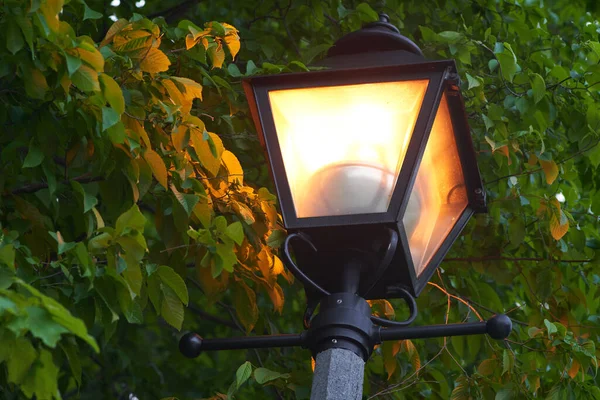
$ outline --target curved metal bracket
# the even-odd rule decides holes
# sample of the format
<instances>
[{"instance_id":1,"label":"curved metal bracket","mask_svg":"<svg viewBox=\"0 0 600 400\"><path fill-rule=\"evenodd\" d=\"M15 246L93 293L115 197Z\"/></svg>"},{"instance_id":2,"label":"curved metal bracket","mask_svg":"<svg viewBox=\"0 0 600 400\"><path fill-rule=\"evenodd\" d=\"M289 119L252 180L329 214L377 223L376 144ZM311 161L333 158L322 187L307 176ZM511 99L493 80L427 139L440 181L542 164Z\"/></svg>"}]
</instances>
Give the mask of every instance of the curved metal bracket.
<instances>
[{"instance_id":1,"label":"curved metal bracket","mask_svg":"<svg viewBox=\"0 0 600 400\"><path fill-rule=\"evenodd\" d=\"M406 290L402 288L393 288L394 292L398 294L407 304L409 308L410 314L408 318L404 321L395 321L382 318L374 316L371 316L371 321L377 325L385 327L401 327L410 325L415 319L418 313L417 305L414 297Z\"/></svg>"}]
</instances>

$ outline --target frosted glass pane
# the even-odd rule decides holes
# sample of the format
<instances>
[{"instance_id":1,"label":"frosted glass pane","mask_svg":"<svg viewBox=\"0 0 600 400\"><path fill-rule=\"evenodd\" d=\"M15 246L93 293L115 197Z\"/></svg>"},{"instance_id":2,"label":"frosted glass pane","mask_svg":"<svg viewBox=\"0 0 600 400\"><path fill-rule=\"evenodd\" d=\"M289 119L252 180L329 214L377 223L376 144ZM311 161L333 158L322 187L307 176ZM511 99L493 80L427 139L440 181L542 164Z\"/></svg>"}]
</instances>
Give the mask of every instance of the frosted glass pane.
<instances>
[{"instance_id":1,"label":"frosted glass pane","mask_svg":"<svg viewBox=\"0 0 600 400\"><path fill-rule=\"evenodd\" d=\"M445 239L468 204L467 193L447 102L446 95L444 94L437 113L432 129L403 218L403 222L408 237L411 254L417 276L420 275Z\"/></svg>"},{"instance_id":2,"label":"frosted glass pane","mask_svg":"<svg viewBox=\"0 0 600 400\"><path fill-rule=\"evenodd\" d=\"M343 215L386 212L388 207L404 156L418 116L428 84L428 80L410 81L280 90L270 91L269 97L287 176L298 218L332 215Z\"/></svg>"}]
</instances>

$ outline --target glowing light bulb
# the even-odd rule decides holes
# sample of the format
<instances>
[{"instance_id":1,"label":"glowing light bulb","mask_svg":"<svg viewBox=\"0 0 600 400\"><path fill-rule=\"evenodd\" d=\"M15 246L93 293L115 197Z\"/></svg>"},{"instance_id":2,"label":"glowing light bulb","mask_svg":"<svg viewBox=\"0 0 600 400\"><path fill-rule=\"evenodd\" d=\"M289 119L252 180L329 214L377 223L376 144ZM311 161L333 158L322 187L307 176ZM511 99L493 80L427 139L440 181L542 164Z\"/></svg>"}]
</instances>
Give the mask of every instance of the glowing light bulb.
<instances>
[{"instance_id":1,"label":"glowing light bulb","mask_svg":"<svg viewBox=\"0 0 600 400\"><path fill-rule=\"evenodd\" d=\"M361 163L340 163L327 166L319 170L310 178L307 186L311 188L310 192L306 192L301 201L301 207L311 215L342 215L386 212L394 184L394 173L377 165Z\"/></svg>"}]
</instances>

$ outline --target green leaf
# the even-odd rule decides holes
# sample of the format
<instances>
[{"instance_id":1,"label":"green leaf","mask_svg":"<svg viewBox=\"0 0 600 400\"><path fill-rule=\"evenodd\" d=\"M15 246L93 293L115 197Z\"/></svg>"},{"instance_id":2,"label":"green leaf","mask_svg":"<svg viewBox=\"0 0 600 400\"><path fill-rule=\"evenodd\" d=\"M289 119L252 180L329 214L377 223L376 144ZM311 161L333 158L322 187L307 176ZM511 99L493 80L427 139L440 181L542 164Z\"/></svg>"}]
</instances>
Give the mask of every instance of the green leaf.
<instances>
[{"instance_id":1,"label":"green leaf","mask_svg":"<svg viewBox=\"0 0 600 400\"><path fill-rule=\"evenodd\" d=\"M143 279L141 269L139 264L139 260L137 257L129 255L131 252L131 250L125 250L129 252L125 257L127 269L122 272L123 277L127 283L131 291L136 295L140 296L143 283ZM118 243L121 243L123 239L127 238L120 238Z\"/></svg>"},{"instance_id":2,"label":"green leaf","mask_svg":"<svg viewBox=\"0 0 600 400\"><path fill-rule=\"evenodd\" d=\"M233 245L231 245L220 243L216 243L216 251L220 262L219 266L223 269L229 272L233 272L233 267L238 261L236 256L233 250Z\"/></svg>"},{"instance_id":3,"label":"green leaf","mask_svg":"<svg viewBox=\"0 0 600 400\"><path fill-rule=\"evenodd\" d=\"M547 329L548 333L548 336L551 340L551 335L558 332L558 330L555 324L552 323L546 319L544 319L544 323Z\"/></svg>"},{"instance_id":4,"label":"green leaf","mask_svg":"<svg viewBox=\"0 0 600 400\"><path fill-rule=\"evenodd\" d=\"M40 165L44 159L44 154L41 149L39 149L35 144L34 146L33 141L30 144L28 153L23 163L23 168L31 168L36 167Z\"/></svg>"},{"instance_id":5,"label":"green leaf","mask_svg":"<svg viewBox=\"0 0 600 400\"><path fill-rule=\"evenodd\" d=\"M85 92L100 91L100 87L98 78L98 74L95 70L91 68L86 65L82 65L71 77L73 83L76 87Z\"/></svg>"},{"instance_id":6,"label":"green leaf","mask_svg":"<svg viewBox=\"0 0 600 400\"><path fill-rule=\"evenodd\" d=\"M468 83L468 90L472 89L473 88L481 86L480 78L476 78L467 73L466 74L466 75Z\"/></svg>"},{"instance_id":7,"label":"green leaf","mask_svg":"<svg viewBox=\"0 0 600 400\"><path fill-rule=\"evenodd\" d=\"M456 43L463 38L463 34L458 32L452 31L445 31L438 33L438 36L444 39L444 41L448 42L449 43Z\"/></svg>"},{"instance_id":8,"label":"green leaf","mask_svg":"<svg viewBox=\"0 0 600 400\"><path fill-rule=\"evenodd\" d=\"M60 346L64 353L67 358L71 371L76 382L78 386L81 386L82 370L81 361L79 355L77 346L67 341L63 341Z\"/></svg>"},{"instance_id":9,"label":"green leaf","mask_svg":"<svg viewBox=\"0 0 600 400\"><path fill-rule=\"evenodd\" d=\"M83 200L83 204L84 212L85 213L89 211L98 204L97 198L87 193L82 185L78 181L71 181L71 185L75 191L81 195Z\"/></svg>"},{"instance_id":10,"label":"green leaf","mask_svg":"<svg viewBox=\"0 0 600 400\"><path fill-rule=\"evenodd\" d=\"M143 232L146 221L146 219L142 213L141 213L137 204L134 204L129 210L119 216L116 223L116 228L115 235L119 236L129 231L134 230L138 232Z\"/></svg>"},{"instance_id":11,"label":"green leaf","mask_svg":"<svg viewBox=\"0 0 600 400\"><path fill-rule=\"evenodd\" d=\"M51 314L43 308L35 306L30 306L25 309L27 317L14 320L13 322L8 324L8 328L12 330L17 336L23 330L29 330L33 336L39 338L46 345L53 348L55 347L62 334L69 331L53 320Z\"/></svg>"},{"instance_id":12,"label":"green leaf","mask_svg":"<svg viewBox=\"0 0 600 400\"><path fill-rule=\"evenodd\" d=\"M58 382L59 368L54 364L52 353L45 349L41 349L40 353L39 362L35 364L32 372L31 370L22 384L21 389L27 397L33 397L34 395L38 399L55 399L58 392Z\"/></svg>"},{"instance_id":13,"label":"green leaf","mask_svg":"<svg viewBox=\"0 0 600 400\"><path fill-rule=\"evenodd\" d=\"M57 248L57 252L59 255L64 253L72 249L76 246L76 242L65 242L60 231L56 231L58 232L47 232L57 241L58 245Z\"/></svg>"},{"instance_id":14,"label":"green leaf","mask_svg":"<svg viewBox=\"0 0 600 400\"><path fill-rule=\"evenodd\" d=\"M15 252L14 245L12 244L2 244L0 248L0 264L3 264L9 267L14 270L15 266L14 264L15 256Z\"/></svg>"},{"instance_id":15,"label":"green leaf","mask_svg":"<svg viewBox=\"0 0 600 400\"><path fill-rule=\"evenodd\" d=\"M163 283L171 288L181 301L181 302L187 306L189 302L189 297L187 287L182 277L178 274L171 268L164 265L162 265L157 268L157 273Z\"/></svg>"},{"instance_id":16,"label":"green leaf","mask_svg":"<svg viewBox=\"0 0 600 400\"><path fill-rule=\"evenodd\" d=\"M82 63L81 59L70 54L65 52L64 54L67 67L68 76L70 77L81 67Z\"/></svg>"},{"instance_id":17,"label":"green leaf","mask_svg":"<svg viewBox=\"0 0 600 400\"><path fill-rule=\"evenodd\" d=\"M120 121L120 114L115 110L111 108L107 107L103 107L102 110L102 130L105 131L116 124Z\"/></svg>"},{"instance_id":18,"label":"green leaf","mask_svg":"<svg viewBox=\"0 0 600 400\"><path fill-rule=\"evenodd\" d=\"M171 287L164 285L160 286L162 294L161 311L160 313L166 322L178 330L181 330L184 317L184 310L183 305L179 297Z\"/></svg>"},{"instance_id":19,"label":"green leaf","mask_svg":"<svg viewBox=\"0 0 600 400\"><path fill-rule=\"evenodd\" d=\"M373 10L369 4L365 3L360 3L356 8L356 12L358 12L362 21L365 22L373 22L378 20L379 18L378 13Z\"/></svg>"},{"instance_id":20,"label":"green leaf","mask_svg":"<svg viewBox=\"0 0 600 400\"><path fill-rule=\"evenodd\" d=\"M283 243L286 237L286 232L282 230L278 229L276 229L272 231L267 240L267 245L270 247L275 249L280 247Z\"/></svg>"},{"instance_id":21,"label":"green leaf","mask_svg":"<svg viewBox=\"0 0 600 400\"><path fill-rule=\"evenodd\" d=\"M513 389L512 385L508 385L497 392L495 397L494 400L511 400L515 398L514 396Z\"/></svg>"},{"instance_id":22,"label":"green leaf","mask_svg":"<svg viewBox=\"0 0 600 400\"><path fill-rule=\"evenodd\" d=\"M98 346L94 338L88 334L87 329L83 321L77 318L73 317L71 313L59 303L55 300L43 294L33 287L21 281L17 281L20 285L23 288L39 299L40 299L43 307L50 312L53 320L64 327L73 334L77 336L86 342L97 352L99 352Z\"/></svg>"},{"instance_id":23,"label":"green leaf","mask_svg":"<svg viewBox=\"0 0 600 400\"><path fill-rule=\"evenodd\" d=\"M13 15L15 21L20 27L24 37L30 48L33 58L35 58L34 54L33 37L34 35L33 26L30 19L22 15Z\"/></svg>"},{"instance_id":24,"label":"green leaf","mask_svg":"<svg viewBox=\"0 0 600 400\"><path fill-rule=\"evenodd\" d=\"M199 201L200 197L194 194L188 194L179 192L175 186L175 185L171 184L170 186L173 193L174 193L175 197L179 203L183 208L187 214L188 217L190 217L193 211L195 206Z\"/></svg>"},{"instance_id":25,"label":"green leaf","mask_svg":"<svg viewBox=\"0 0 600 400\"><path fill-rule=\"evenodd\" d=\"M544 97L546 92L546 87L544 79L538 74L534 73L531 78L534 101L536 104L540 102Z\"/></svg>"},{"instance_id":26,"label":"green leaf","mask_svg":"<svg viewBox=\"0 0 600 400\"><path fill-rule=\"evenodd\" d=\"M120 144L124 143L126 138L126 134L124 125L122 121L118 121L116 124L107 129L107 132L108 136L112 143L116 144Z\"/></svg>"},{"instance_id":27,"label":"green leaf","mask_svg":"<svg viewBox=\"0 0 600 400\"><path fill-rule=\"evenodd\" d=\"M507 82L512 82L514 77L518 70L517 60L515 55L512 51L508 43L504 43L501 47L502 51L496 53L496 57L500 65L502 75Z\"/></svg>"},{"instance_id":28,"label":"green leaf","mask_svg":"<svg viewBox=\"0 0 600 400\"><path fill-rule=\"evenodd\" d=\"M237 369L236 374L236 388L240 388L242 384L246 382L248 380L252 373L252 364L247 361L244 363Z\"/></svg>"},{"instance_id":29,"label":"green leaf","mask_svg":"<svg viewBox=\"0 0 600 400\"><path fill-rule=\"evenodd\" d=\"M17 24L14 20L8 19L7 23L6 32L6 48L13 54L15 54L21 50L24 46L25 42L22 33Z\"/></svg>"},{"instance_id":30,"label":"green leaf","mask_svg":"<svg viewBox=\"0 0 600 400\"><path fill-rule=\"evenodd\" d=\"M7 364L8 376L8 381L19 385L26 377L33 363L38 357L37 351L35 350L30 341L23 337L19 337L8 347L9 355ZM2 345L7 346L7 342L3 342Z\"/></svg>"},{"instance_id":31,"label":"green leaf","mask_svg":"<svg viewBox=\"0 0 600 400\"><path fill-rule=\"evenodd\" d=\"M235 241L238 245L242 244L244 237L243 228L242 223L238 221L231 224L227 227L225 232L228 237Z\"/></svg>"},{"instance_id":32,"label":"green leaf","mask_svg":"<svg viewBox=\"0 0 600 400\"><path fill-rule=\"evenodd\" d=\"M107 74L101 73L98 77L102 93L106 100L110 105L119 115L123 113L125 109L125 102L121 88L113 78Z\"/></svg>"},{"instance_id":33,"label":"green leaf","mask_svg":"<svg viewBox=\"0 0 600 400\"><path fill-rule=\"evenodd\" d=\"M291 375L286 373L282 374L262 367L255 369L254 374L254 379L261 385L274 380L279 379L289 379Z\"/></svg>"},{"instance_id":34,"label":"green leaf","mask_svg":"<svg viewBox=\"0 0 600 400\"><path fill-rule=\"evenodd\" d=\"M91 19L94 20L99 19L103 17L103 14L99 12L93 10L86 4L84 0L80 0L80 1L84 6L84 13L83 20Z\"/></svg>"}]
</instances>

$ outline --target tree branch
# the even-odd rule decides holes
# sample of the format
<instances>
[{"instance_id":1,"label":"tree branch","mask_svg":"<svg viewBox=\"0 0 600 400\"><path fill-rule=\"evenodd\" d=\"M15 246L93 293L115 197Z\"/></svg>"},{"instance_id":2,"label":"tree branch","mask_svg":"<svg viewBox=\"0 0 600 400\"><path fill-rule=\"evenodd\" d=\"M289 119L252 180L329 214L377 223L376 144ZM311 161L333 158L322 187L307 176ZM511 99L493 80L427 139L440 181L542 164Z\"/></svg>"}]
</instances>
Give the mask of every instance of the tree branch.
<instances>
[{"instance_id":1,"label":"tree branch","mask_svg":"<svg viewBox=\"0 0 600 400\"><path fill-rule=\"evenodd\" d=\"M512 174L500 177L488 182L484 182L484 185L489 185L497 182L501 180L509 178L515 176L513 177L524 175L528 175L544 170L541 167L536 169L515 174ZM584 149L580 150L568 157L556 163L558 165L562 164L567 161L590 150L596 146L600 143L600 141L598 141Z\"/></svg>"},{"instance_id":2,"label":"tree branch","mask_svg":"<svg viewBox=\"0 0 600 400\"><path fill-rule=\"evenodd\" d=\"M38 191L44 189L48 188L48 183L34 183L11 191L8 193L14 194L33 193ZM88 173L74 178L70 180L65 180L61 182L68 185L70 181L75 181L83 184L88 183L100 181L104 180L104 177L90 177Z\"/></svg>"},{"instance_id":3,"label":"tree branch","mask_svg":"<svg viewBox=\"0 0 600 400\"><path fill-rule=\"evenodd\" d=\"M233 322L208 313L193 305L190 305L186 308L194 314L206 320L210 321L229 327L235 330L240 330L240 328ZM243 330L240 331L244 332Z\"/></svg>"},{"instance_id":4,"label":"tree branch","mask_svg":"<svg viewBox=\"0 0 600 400\"><path fill-rule=\"evenodd\" d=\"M497 260L516 261L514 262L523 261L530 261L539 262L548 260L548 258L536 257L517 257L495 256L485 256L481 257L469 257L447 258L443 260L446 261L474 262L480 262ZM576 263L585 263L592 262L592 259L573 259L569 260L555 259L551 259L549 260L557 262Z\"/></svg>"},{"instance_id":5,"label":"tree branch","mask_svg":"<svg viewBox=\"0 0 600 400\"><path fill-rule=\"evenodd\" d=\"M170 23L180 15L183 15L190 8L200 2L200 0L186 0L178 3L174 6L164 10L153 13L148 15L148 19L152 19L158 17L164 17L166 21Z\"/></svg>"}]
</instances>

